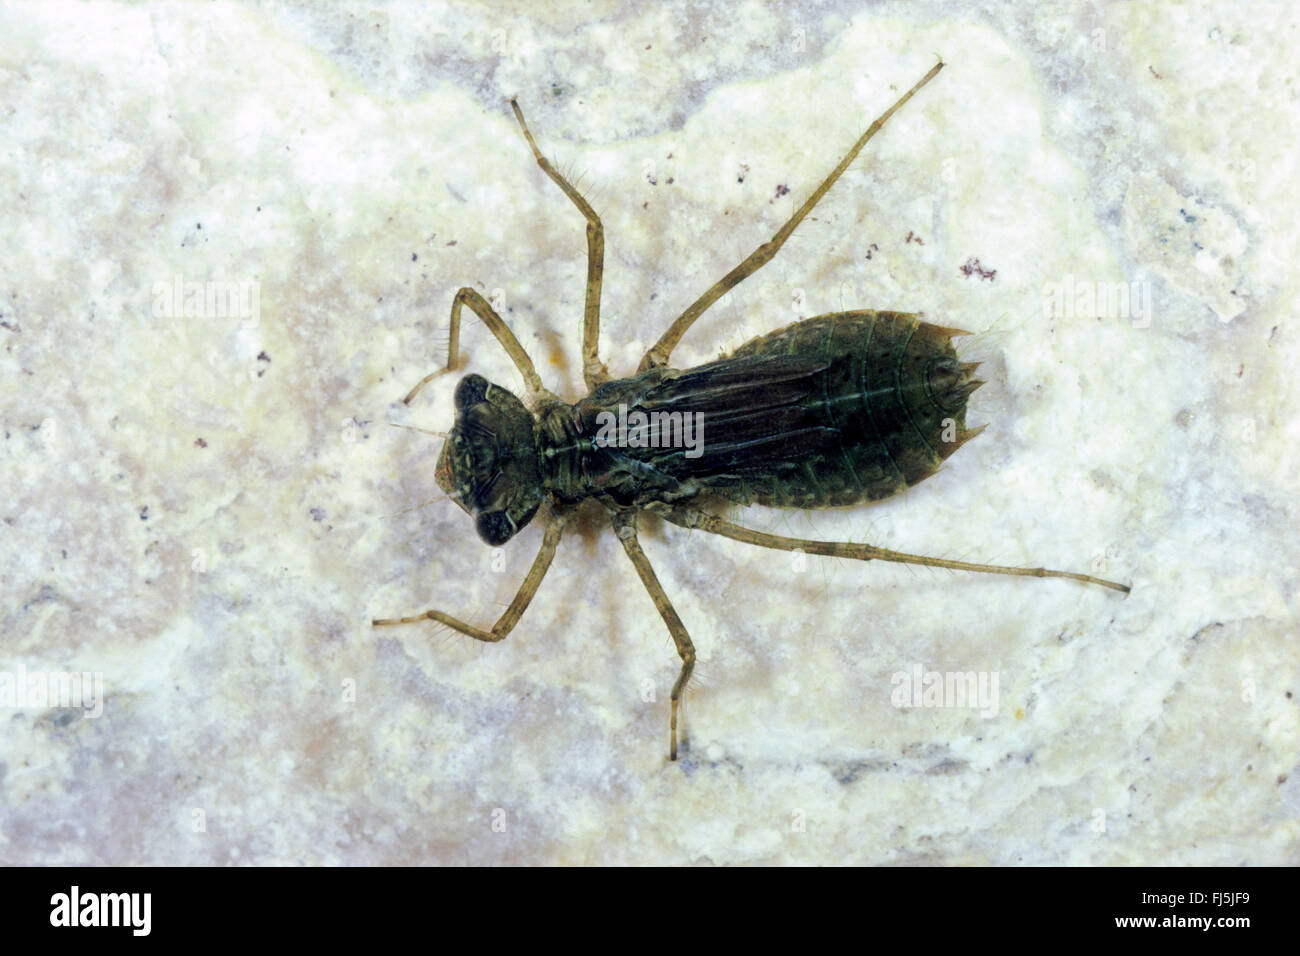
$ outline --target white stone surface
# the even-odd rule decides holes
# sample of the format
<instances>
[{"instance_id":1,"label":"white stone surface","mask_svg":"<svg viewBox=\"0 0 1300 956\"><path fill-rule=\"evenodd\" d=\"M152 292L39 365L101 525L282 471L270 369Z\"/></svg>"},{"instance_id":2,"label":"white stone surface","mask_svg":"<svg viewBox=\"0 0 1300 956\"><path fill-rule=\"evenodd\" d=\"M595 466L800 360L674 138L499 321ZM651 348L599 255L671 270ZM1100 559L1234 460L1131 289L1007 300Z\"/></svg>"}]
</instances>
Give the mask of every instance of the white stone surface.
<instances>
[{"instance_id":1,"label":"white stone surface","mask_svg":"<svg viewBox=\"0 0 1300 956\"><path fill-rule=\"evenodd\" d=\"M15 698L0 703L0 863L1298 863L1297 639L1296 14L1289 6L1224 3L849 5L599 5L506 16L469 4L309 9L293 5L21 5L0 13L0 230L4 510L0 557L0 675L102 674L103 716ZM868 123L939 56L948 66L878 136L775 260L701 319L676 356L691 365L800 316L860 307L902 309L978 333L963 351L986 362L971 418L990 427L935 477L892 502L815 514L746 510L754 527L976 560L1089 570L1134 583L1130 597L1072 584L792 557L645 522L642 542L702 655L687 704L684 760L667 764L667 691L678 670L673 646L598 508L577 519L538 598L507 642L488 646L422 626L374 632L369 618L438 607L486 627L512 595L541 538L533 526L495 556L452 503L432 503L438 439L384 423L448 428L454 377L443 378L408 410L394 403L440 359L453 292L465 283L497 296L550 387L580 395L583 221L533 163L505 105L516 94L544 150L575 177L604 218L608 245L601 352L619 375L697 295L779 227ZM998 676L997 715L966 708L894 708L892 675L916 668ZM162 294L176 279L257 289L255 315L187 314ZM466 326L468 366L512 388L519 381L482 327ZM1087 296L1130 282L1151 313L1133 318ZM1046 315L1044 288L1070 282L1071 307ZM962 274L973 257L995 277Z\"/></svg>"}]
</instances>

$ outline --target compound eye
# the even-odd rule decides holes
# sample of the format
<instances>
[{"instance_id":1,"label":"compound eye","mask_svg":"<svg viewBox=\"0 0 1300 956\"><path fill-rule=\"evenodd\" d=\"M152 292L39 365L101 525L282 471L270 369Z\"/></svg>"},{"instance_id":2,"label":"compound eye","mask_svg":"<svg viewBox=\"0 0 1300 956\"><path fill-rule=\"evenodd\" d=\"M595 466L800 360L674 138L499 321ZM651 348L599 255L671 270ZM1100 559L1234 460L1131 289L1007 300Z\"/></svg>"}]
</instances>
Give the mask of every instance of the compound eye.
<instances>
[{"instance_id":1,"label":"compound eye","mask_svg":"<svg viewBox=\"0 0 1300 956\"><path fill-rule=\"evenodd\" d=\"M493 511L479 514L476 519L476 530L481 539L489 545L494 546L502 545L512 537L517 529L505 511Z\"/></svg>"},{"instance_id":2,"label":"compound eye","mask_svg":"<svg viewBox=\"0 0 1300 956\"><path fill-rule=\"evenodd\" d=\"M485 401L486 393L489 383L480 375L474 373L464 376L458 384L454 394L454 403L457 410L462 411Z\"/></svg>"}]
</instances>

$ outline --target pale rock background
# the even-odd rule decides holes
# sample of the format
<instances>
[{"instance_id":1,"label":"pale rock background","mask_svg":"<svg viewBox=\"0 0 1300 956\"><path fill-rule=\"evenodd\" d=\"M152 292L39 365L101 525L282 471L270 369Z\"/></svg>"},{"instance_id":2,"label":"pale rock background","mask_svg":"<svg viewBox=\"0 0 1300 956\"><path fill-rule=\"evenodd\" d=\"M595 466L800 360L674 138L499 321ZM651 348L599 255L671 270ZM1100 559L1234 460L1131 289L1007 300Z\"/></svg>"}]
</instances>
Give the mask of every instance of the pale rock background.
<instances>
[{"instance_id":1,"label":"pale rock background","mask_svg":"<svg viewBox=\"0 0 1300 956\"><path fill-rule=\"evenodd\" d=\"M475 5L13 4L0 11L0 320L4 474L0 674L88 671L104 678L103 716L12 698L0 708L0 863L612 863L1275 864L1300 862L1297 612L1297 16L1291 5L1221 3L661 4L521 5L507 15ZM677 362L695 364L800 316L857 307L905 309L978 333L962 349L986 364L970 418L991 426L939 475L892 502L826 513L744 512L753 526L964 558L1089 570L1134 583L1130 597L1074 584L800 558L644 522L643 543L702 654L686 710L687 751L667 763L667 691L679 667L671 641L597 508L575 522L537 599L508 641L490 647L424 626L374 632L369 618L439 607L487 627L514 592L541 539L536 525L494 555L452 503L430 503L439 439L386 422L445 430L456 376L444 377L408 410L394 403L440 360L453 292L464 283L496 297L551 388L577 398L584 262L583 220L534 164L505 104L516 94L540 142L603 214L608 244L601 352L624 375L678 312L778 227L869 122L939 57L949 65L873 142L773 263L716 306L684 340ZM997 715L966 708L895 708L891 676L915 668L998 675ZM160 292L176 280L255 287L256 313L187 315ZM514 388L519 380L480 325L469 323L463 340L469 367ZM1076 293L1135 282L1150 321ZM1044 289L1069 281L1072 307L1047 314ZM972 257L995 277L962 274Z\"/></svg>"}]
</instances>

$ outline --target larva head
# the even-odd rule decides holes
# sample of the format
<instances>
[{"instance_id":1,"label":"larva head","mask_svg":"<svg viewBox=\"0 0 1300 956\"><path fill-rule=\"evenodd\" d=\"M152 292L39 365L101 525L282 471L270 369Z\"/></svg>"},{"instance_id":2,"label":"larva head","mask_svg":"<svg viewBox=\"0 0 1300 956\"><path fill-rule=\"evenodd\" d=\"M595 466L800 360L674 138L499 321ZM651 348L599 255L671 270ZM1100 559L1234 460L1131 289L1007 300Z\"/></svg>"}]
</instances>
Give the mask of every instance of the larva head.
<instances>
[{"instance_id":1,"label":"larva head","mask_svg":"<svg viewBox=\"0 0 1300 956\"><path fill-rule=\"evenodd\" d=\"M439 487L476 519L476 529L481 539L492 546L502 545L533 518L544 496L538 468L533 416L516 396L475 373L461 379L455 392L456 419L438 461L435 477Z\"/></svg>"}]
</instances>

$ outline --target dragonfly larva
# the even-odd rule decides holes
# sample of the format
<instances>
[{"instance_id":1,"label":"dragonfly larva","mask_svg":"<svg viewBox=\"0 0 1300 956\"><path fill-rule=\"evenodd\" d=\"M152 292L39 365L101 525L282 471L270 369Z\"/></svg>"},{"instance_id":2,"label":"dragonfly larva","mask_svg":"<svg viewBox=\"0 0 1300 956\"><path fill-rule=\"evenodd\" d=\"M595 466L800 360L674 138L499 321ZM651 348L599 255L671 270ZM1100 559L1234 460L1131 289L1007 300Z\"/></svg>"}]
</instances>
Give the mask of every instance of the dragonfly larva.
<instances>
[{"instance_id":1,"label":"dragonfly larva","mask_svg":"<svg viewBox=\"0 0 1300 956\"><path fill-rule=\"evenodd\" d=\"M982 429L965 429L966 398L979 384L973 363L961 363L950 340L963 332L923 322L913 313L860 310L808 318L750 341L723 359L682 371L669 366L671 352L693 323L723 295L768 262L889 117L943 69L941 61L868 127L824 181L775 234L698 298L645 354L634 377L612 380L597 352L604 243L602 222L586 201L541 153L515 100L509 105L539 166L585 216L588 258L581 359L588 395L570 405L546 389L526 351L491 305L473 288L460 288L452 304L448 364L424 378L403 400L407 405L429 381L458 367L461 312L467 306L491 331L525 379L527 402L476 374L465 375L454 392L456 418L436 467L436 482L475 522L480 539L495 547L507 542L547 504L543 545L512 602L488 631L439 610L371 622L375 627L434 621L480 641L499 642L517 625L551 564L567 518L581 502L594 497L608 510L613 529L676 644L682 663L670 695L670 759L676 759L678 707L696 660L691 638L637 541L637 514L646 509L677 525L772 549L1010 575L1065 578L1127 592L1125 585L1074 572L980 564L897 552L865 544L805 540L764 533L735 524L699 507L706 501L802 508L841 506L890 497L936 472L941 462Z\"/></svg>"}]
</instances>

